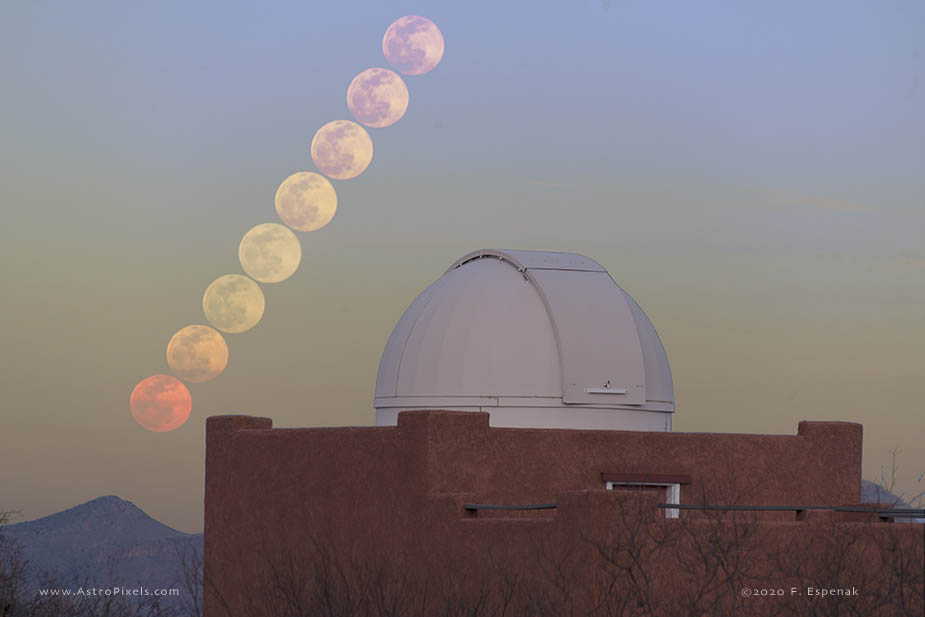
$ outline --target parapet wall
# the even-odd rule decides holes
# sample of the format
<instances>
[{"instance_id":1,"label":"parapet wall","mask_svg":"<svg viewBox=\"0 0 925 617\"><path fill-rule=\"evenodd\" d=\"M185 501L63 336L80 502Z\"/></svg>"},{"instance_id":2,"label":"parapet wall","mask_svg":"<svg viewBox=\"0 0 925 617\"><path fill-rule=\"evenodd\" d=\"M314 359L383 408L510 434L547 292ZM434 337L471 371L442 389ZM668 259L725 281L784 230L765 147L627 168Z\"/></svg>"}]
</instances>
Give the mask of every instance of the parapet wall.
<instances>
[{"instance_id":1,"label":"parapet wall","mask_svg":"<svg viewBox=\"0 0 925 617\"><path fill-rule=\"evenodd\" d=\"M473 492L480 500L497 503L554 501L560 491L604 489L600 473L689 474L692 483L681 491L681 503L723 500L755 504L856 504L860 499L862 425L842 422L800 422L797 435L766 435L579 430L489 428L487 413L459 412L405 412L399 415L398 431L416 431L427 442L426 492Z\"/></svg>"}]
</instances>

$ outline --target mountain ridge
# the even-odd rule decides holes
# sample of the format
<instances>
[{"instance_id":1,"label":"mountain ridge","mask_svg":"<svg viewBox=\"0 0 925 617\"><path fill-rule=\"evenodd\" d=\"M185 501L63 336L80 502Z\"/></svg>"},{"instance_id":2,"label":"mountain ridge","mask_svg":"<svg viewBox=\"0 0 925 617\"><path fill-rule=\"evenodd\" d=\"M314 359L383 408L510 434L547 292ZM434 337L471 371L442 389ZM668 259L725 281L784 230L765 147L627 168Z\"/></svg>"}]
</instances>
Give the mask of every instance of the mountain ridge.
<instances>
[{"instance_id":1,"label":"mountain ridge","mask_svg":"<svg viewBox=\"0 0 925 617\"><path fill-rule=\"evenodd\" d=\"M1 533L17 543L24 559L28 562L30 575L35 582L51 578L61 585L173 588L181 584L180 556L184 554L201 562L202 552L202 534L188 534L172 528L154 519L132 503L113 495L106 495L37 519L4 526Z\"/></svg>"}]
</instances>

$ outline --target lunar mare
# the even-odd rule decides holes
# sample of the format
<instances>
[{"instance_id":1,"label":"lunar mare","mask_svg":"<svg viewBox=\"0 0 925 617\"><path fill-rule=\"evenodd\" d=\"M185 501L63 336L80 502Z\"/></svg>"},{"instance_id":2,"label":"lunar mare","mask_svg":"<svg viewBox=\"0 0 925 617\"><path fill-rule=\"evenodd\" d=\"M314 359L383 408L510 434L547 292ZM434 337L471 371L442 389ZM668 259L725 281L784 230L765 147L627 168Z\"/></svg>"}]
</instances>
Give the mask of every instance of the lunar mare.
<instances>
[{"instance_id":1,"label":"lunar mare","mask_svg":"<svg viewBox=\"0 0 925 617\"><path fill-rule=\"evenodd\" d=\"M367 126L378 128L390 126L399 120L406 112L409 102L409 95L407 87L399 75L392 71L382 68L371 68L363 71L354 78L348 88L347 97L348 107L358 121Z\"/></svg>"},{"instance_id":2,"label":"lunar mare","mask_svg":"<svg viewBox=\"0 0 925 617\"><path fill-rule=\"evenodd\" d=\"M322 175L312 172L298 172L286 178L278 188L275 198L275 207L281 220L291 228L301 231L315 231L325 226L332 220L337 208L337 195L331 183Z\"/></svg>"},{"instance_id":3,"label":"lunar mare","mask_svg":"<svg viewBox=\"0 0 925 617\"><path fill-rule=\"evenodd\" d=\"M272 223L266 223L255 226L244 235L239 246L239 257L242 267L248 275L259 282L268 283L280 282L292 275L298 267L301 259L301 246L299 240L292 231L283 225Z\"/></svg>"},{"instance_id":4,"label":"lunar mare","mask_svg":"<svg viewBox=\"0 0 925 617\"><path fill-rule=\"evenodd\" d=\"M189 391L181 381L169 375L158 374L146 378L137 384L130 395L130 410L135 421L145 429L155 432L166 432L174 430L186 422L191 412L192 403Z\"/></svg>"},{"instance_id":5,"label":"lunar mare","mask_svg":"<svg viewBox=\"0 0 925 617\"><path fill-rule=\"evenodd\" d=\"M359 124L346 120L336 120L326 124L319 129L312 140L310 151L311 157L320 171L331 178L342 180L354 178L364 171L370 163L373 155L373 143L367 132Z\"/></svg>"},{"instance_id":6,"label":"lunar mare","mask_svg":"<svg viewBox=\"0 0 925 617\"><path fill-rule=\"evenodd\" d=\"M208 321L217 329L227 333L241 333L255 326L263 316L265 309L265 297L257 283L244 275L230 274L218 278L209 285L203 296L203 310Z\"/></svg>"},{"instance_id":7,"label":"lunar mare","mask_svg":"<svg viewBox=\"0 0 925 617\"><path fill-rule=\"evenodd\" d=\"M398 19L389 26L385 33L382 44L383 52L388 61L400 72L407 75L420 75L433 69L441 61L445 47L444 40L441 32L431 20L419 16L409 15Z\"/></svg>"},{"instance_id":8,"label":"lunar mare","mask_svg":"<svg viewBox=\"0 0 925 617\"><path fill-rule=\"evenodd\" d=\"M206 382L218 376L226 367L229 354L227 345L219 332L209 326L199 325L190 325L176 332L170 340L167 347L167 361L171 369L177 376L186 381L196 383Z\"/></svg>"}]
</instances>

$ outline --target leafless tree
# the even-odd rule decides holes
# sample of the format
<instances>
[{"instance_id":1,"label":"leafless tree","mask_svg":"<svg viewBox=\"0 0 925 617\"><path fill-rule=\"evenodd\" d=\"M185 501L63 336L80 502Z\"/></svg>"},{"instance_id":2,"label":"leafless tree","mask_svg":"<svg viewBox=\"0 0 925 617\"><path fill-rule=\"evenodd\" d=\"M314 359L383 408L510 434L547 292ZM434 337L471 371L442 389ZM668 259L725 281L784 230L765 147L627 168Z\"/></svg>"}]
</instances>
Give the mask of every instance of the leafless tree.
<instances>
[{"instance_id":1,"label":"leafless tree","mask_svg":"<svg viewBox=\"0 0 925 617\"><path fill-rule=\"evenodd\" d=\"M897 474L900 468L898 460L901 450L897 448L890 451L890 468L888 473L882 464L881 469L880 479L877 485L877 493L876 497L878 502L882 502L887 501L892 502L894 506L904 503L917 508L922 508L925 503L925 490L922 490L917 493L910 495L904 493L896 494ZM918 476L918 483L922 483L925 474Z\"/></svg>"},{"instance_id":2,"label":"leafless tree","mask_svg":"<svg viewBox=\"0 0 925 617\"><path fill-rule=\"evenodd\" d=\"M187 617L201 617L202 613L203 577L203 568L202 547L190 543L177 546L176 551L179 583L180 587L185 594L181 596L180 605L182 614Z\"/></svg>"},{"instance_id":3,"label":"leafless tree","mask_svg":"<svg viewBox=\"0 0 925 617\"><path fill-rule=\"evenodd\" d=\"M283 617L389 617L431 615L451 617L574 617L793 616L921 616L923 582L921 547L895 524L846 522L836 515L801 522L761 521L752 513L716 511L667 520L643 491L615 491L604 529L589 530L575 555L563 554L540 540L529 554L530 567L523 567L525 552L511 556L496 550L451 565L439 553L428 571L405 567L400 557L333 545L319 539L304 553L278 552L264 564L261 575L247 594L251 605L242 607L242 615L265 614ZM862 595L808 598L806 588L853 588L862 589ZM744 587L782 587L784 596L745 599L740 592ZM593 581L587 580L587 570L574 570L575 557L593 561ZM588 597L595 602L589 606L581 602Z\"/></svg>"},{"instance_id":4,"label":"leafless tree","mask_svg":"<svg viewBox=\"0 0 925 617\"><path fill-rule=\"evenodd\" d=\"M896 532L900 530L887 524L880 535L884 536L877 544L878 578L876 588L886 591L885 603L890 606L896 616L911 617L925 613L925 526L923 526L923 546L916 546L914 542L901 541Z\"/></svg>"},{"instance_id":5,"label":"leafless tree","mask_svg":"<svg viewBox=\"0 0 925 617\"><path fill-rule=\"evenodd\" d=\"M607 533L600 537L584 534L584 541L591 545L601 562L599 595L596 610L599 614L609 617L629 617L660 614L662 598L657 583L657 566L678 543L678 535L675 528L661 524L653 501L645 489L628 489L614 492L606 518L612 522Z\"/></svg>"}]
</instances>

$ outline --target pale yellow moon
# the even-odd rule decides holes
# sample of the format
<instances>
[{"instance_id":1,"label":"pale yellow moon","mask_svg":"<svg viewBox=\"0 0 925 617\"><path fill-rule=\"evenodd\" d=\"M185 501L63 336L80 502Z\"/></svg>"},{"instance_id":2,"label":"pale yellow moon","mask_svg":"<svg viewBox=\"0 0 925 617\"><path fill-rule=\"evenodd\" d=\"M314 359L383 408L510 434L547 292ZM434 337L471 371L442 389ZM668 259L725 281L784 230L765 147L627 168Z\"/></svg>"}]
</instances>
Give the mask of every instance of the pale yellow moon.
<instances>
[{"instance_id":1,"label":"pale yellow moon","mask_svg":"<svg viewBox=\"0 0 925 617\"><path fill-rule=\"evenodd\" d=\"M239 246L239 258L245 272L255 280L265 283L280 282L292 275L298 267L301 259L301 246L299 240L292 231L283 225L272 223L266 223L255 226L244 235Z\"/></svg>"},{"instance_id":2,"label":"pale yellow moon","mask_svg":"<svg viewBox=\"0 0 925 617\"><path fill-rule=\"evenodd\" d=\"M202 325L190 325L176 332L170 340L167 347L167 361L172 371L183 380L196 383L206 382L218 376L226 367L229 355L228 348L221 334L213 328Z\"/></svg>"},{"instance_id":3,"label":"pale yellow moon","mask_svg":"<svg viewBox=\"0 0 925 617\"><path fill-rule=\"evenodd\" d=\"M206 317L215 328L227 333L241 333L255 326L263 316L265 309L265 297L257 283L244 275L230 274L218 278L209 285L203 296L203 309Z\"/></svg>"},{"instance_id":4,"label":"pale yellow moon","mask_svg":"<svg viewBox=\"0 0 925 617\"><path fill-rule=\"evenodd\" d=\"M314 231L326 226L332 219L337 209L337 195L331 183L322 175L312 172L298 172L287 177L278 188L275 198L275 206L280 219L291 228L301 231Z\"/></svg>"},{"instance_id":5,"label":"pale yellow moon","mask_svg":"<svg viewBox=\"0 0 925 617\"><path fill-rule=\"evenodd\" d=\"M364 171L371 161L373 153L373 143L367 132L360 125L348 120L338 120L327 123L319 129L312 140L310 154L318 169L331 178L342 180L354 178Z\"/></svg>"},{"instance_id":6,"label":"pale yellow moon","mask_svg":"<svg viewBox=\"0 0 925 617\"><path fill-rule=\"evenodd\" d=\"M407 87L399 75L392 71L382 68L369 68L358 74L349 85L347 95L347 104L356 119L366 126L378 128L390 126L399 120L406 112L409 102L409 95Z\"/></svg>"},{"instance_id":7,"label":"pale yellow moon","mask_svg":"<svg viewBox=\"0 0 925 617\"><path fill-rule=\"evenodd\" d=\"M385 57L399 72L408 75L420 75L433 69L441 60L445 50L444 37L432 20L419 16L409 15L398 19L389 26L385 33L382 46Z\"/></svg>"}]
</instances>

